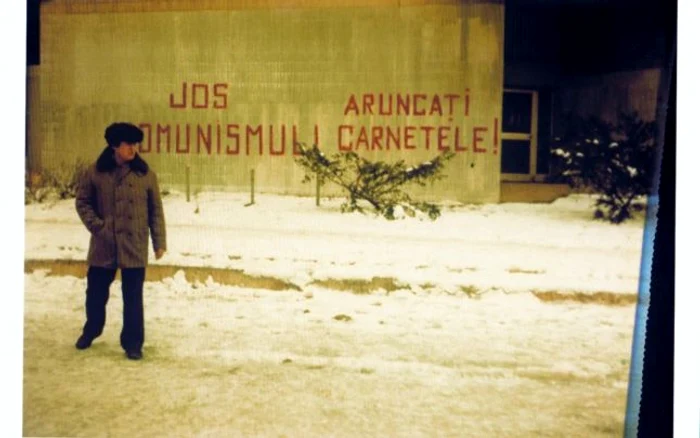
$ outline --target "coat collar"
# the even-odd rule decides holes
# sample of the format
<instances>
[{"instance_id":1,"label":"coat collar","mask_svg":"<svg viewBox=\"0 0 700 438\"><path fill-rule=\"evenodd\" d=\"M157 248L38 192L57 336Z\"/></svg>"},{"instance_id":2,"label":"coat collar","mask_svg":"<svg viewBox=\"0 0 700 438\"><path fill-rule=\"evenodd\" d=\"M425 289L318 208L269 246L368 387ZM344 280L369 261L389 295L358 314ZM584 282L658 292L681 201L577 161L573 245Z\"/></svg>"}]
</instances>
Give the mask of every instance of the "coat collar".
<instances>
[{"instance_id":1,"label":"coat collar","mask_svg":"<svg viewBox=\"0 0 700 438\"><path fill-rule=\"evenodd\" d=\"M117 165L112 148L108 146L103 150L96 163L96 168L98 172L109 172L116 169ZM148 173L149 167L147 163L142 159L138 153L137 153L134 159L129 162L129 168L133 171L144 175Z\"/></svg>"}]
</instances>

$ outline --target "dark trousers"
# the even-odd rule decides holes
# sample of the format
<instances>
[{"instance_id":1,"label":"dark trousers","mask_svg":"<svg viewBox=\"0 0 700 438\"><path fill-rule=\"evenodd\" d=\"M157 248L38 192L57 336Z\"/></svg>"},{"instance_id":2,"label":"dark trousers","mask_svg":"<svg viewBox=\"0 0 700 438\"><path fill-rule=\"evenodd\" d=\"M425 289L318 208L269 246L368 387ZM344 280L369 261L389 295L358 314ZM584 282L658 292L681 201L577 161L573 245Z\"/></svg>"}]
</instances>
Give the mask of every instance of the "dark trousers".
<instances>
[{"instance_id":1,"label":"dark trousers","mask_svg":"<svg viewBox=\"0 0 700 438\"><path fill-rule=\"evenodd\" d=\"M122 284L123 312L123 324L120 339L121 346L125 351L141 350L144 342L143 284L145 277L145 268L121 268ZM116 269L112 269L90 266L87 274L86 307L86 322L83 329L83 334L92 339L96 338L102 334L106 318L106 307L109 297L109 289L116 276Z\"/></svg>"}]
</instances>

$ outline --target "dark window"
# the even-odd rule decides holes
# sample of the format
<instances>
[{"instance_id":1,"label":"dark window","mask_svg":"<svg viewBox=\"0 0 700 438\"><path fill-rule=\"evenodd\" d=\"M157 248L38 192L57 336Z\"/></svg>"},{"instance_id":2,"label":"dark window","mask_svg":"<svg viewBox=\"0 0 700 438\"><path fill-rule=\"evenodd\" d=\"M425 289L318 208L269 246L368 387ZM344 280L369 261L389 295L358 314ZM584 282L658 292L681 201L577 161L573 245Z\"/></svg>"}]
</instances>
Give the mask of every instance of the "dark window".
<instances>
[{"instance_id":1,"label":"dark window","mask_svg":"<svg viewBox=\"0 0 700 438\"><path fill-rule=\"evenodd\" d=\"M532 96L530 93L506 92L503 99L502 131L514 133L530 133L531 129L532 109Z\"/></svg>"},{"instance_id":2,"label":"dark window","mask_svg":"<svg viewBox=\"0 0 700 438\"><path fill-rule=\"evenodd\" d=\"M530 140L510 140L502 139L501 170L503 173L522 174L529 174L530 168Z\"/></svg>"}]
</instances>

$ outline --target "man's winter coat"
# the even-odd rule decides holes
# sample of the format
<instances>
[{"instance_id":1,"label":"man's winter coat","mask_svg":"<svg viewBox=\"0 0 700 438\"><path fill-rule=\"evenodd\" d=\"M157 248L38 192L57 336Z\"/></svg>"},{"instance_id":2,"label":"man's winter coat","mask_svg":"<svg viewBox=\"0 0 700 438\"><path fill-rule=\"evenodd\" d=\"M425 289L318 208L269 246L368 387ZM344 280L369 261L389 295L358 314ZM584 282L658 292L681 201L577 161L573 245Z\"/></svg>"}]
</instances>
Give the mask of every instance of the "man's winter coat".
<instances>
[{"instance_id":1,"label":"man's winter coat","mask_svg":"<svg viewBox=\"0 0 700 438\"><path fill-rule=\"evenodd\" d=\"M115 160L113 150L108 146L81 179L76 199L76 209L81 219L91 234L87 261L90 266L110 268L139 268L147 266L149 229L154 251L166 248L166 235L164 213L156 175L138 154L125 166L118 166Z\"/></svg>"}]
</instances>

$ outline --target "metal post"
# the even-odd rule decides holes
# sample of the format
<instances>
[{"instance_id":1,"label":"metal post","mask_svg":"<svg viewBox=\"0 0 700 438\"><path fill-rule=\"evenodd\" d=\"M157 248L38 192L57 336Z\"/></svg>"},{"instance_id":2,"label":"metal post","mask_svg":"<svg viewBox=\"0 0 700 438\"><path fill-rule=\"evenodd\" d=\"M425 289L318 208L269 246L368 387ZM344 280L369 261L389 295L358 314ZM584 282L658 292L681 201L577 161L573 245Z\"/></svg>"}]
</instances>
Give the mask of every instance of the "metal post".
<instances>
[{"instance_id":1,"label":"metal post","mask_svg":"<svg viewBox=\"0 0 700 438\"><path fill-rule=\"evenodd\" d=\"M190 164L186 165L186 202L190 202Z\"/></svg>"},{"instance_id":2,"label":"metal post","mask_svg":"<svg viewBox=\"0 0 700 438\"><path fill-rule=\"evenodd\" d=\"M316 205L317 207L320 206L320 196L321 182L321 178L318 173L316 176Z\"/></svg>"},{"instance_id":3,"label":"metal post","mask_svg":"<svg viewBox=\"0 0 700 438\"><path fill-rule=\"evenodd\" d=\"M254 196L255 176L255 170L253 169L251 169L251 177L250 175L251 183L251 199L250 203L251 205L254 204Z\"/></svg>"}]
</instances>

